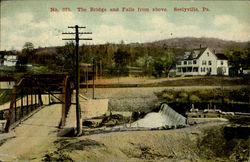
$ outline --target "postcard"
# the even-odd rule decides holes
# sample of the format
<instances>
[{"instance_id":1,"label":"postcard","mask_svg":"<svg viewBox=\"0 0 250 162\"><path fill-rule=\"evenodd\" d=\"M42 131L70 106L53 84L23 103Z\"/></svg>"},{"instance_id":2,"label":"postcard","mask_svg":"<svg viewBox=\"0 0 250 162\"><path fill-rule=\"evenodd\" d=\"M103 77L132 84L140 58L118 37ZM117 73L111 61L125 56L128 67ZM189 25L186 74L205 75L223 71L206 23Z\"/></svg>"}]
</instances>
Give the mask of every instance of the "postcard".
<instances>
[{"instance_id":1,"label":"postcard","mask_svg":"<svg viewBox=\"0 0 250 162\"><path fill-rule=\"evenodd\" d=\"M204 1L192 0L57 0L1 0L0 6L0 161L250 161L250 133L249 84L250 64L250 5L248 0L210 0Z\"/></svg>"}]
</instances>

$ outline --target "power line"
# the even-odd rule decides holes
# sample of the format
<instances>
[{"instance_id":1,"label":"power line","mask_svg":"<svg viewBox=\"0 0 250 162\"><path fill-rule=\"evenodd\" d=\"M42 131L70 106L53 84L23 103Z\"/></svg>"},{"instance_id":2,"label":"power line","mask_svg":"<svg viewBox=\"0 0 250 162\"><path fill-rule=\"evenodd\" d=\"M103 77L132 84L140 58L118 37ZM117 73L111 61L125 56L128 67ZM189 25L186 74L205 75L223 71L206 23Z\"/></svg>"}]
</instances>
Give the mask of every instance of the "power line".
<instances>
[{"instance_id":1,"label":"power line","mask_svg":"<svg viewBox=\"0 0 250 162\"><path fill-rule=\"evenodd\" d=\"M73 26L68 26L68 28L72 28L75 29L75 32L64 32L61 34L70 34L70 35L74 34L75 36L75 38L64 38L61 40L75 40L76 44L75 53L76 58L75 59L75 79L74 77L75 81L76 97L76 115L77 129L77 133L78 135L82 133L82 123L81 114L81 110L79 102L79 88L80 88L79 84L80 80L79 73L79 55L78 51L79 45L79 40L92 40L92 38L79 38L79 34L92 34L92 32L79 32L79 29L83 28L87 28L85 27L81 27L77 25Z\"/></svg>"}]
</instances>

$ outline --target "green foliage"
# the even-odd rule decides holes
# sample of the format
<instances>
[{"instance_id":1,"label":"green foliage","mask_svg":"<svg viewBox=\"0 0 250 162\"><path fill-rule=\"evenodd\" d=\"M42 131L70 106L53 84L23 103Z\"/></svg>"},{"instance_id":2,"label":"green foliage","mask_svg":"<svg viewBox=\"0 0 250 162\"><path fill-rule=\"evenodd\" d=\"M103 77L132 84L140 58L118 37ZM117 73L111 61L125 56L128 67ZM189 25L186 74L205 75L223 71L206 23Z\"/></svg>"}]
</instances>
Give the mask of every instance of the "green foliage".
<instances>
[{"instance_id":1,"label":"green foliage","mask_svg":"<svg viewBox=\"0 0 250 162\"><path fill-rule=\"evenodd\" d=\"M223 103L221 102L230 103L249 103L249 96L250 88L243 88L227 90L217 88L219 89L212 89L192 90L167 90L160 92L156 94L158 97L162 102L172 103L176 102L187 103L202 103L200 102L207 103Z\"/></svg>"},{"instance_id":2,"label":"green foliage","mask_svg":"<svg viewBox=\"0 0 250 162\"><path fill-rule=\"evenodd\" d=\"M153 67L154 71L153 69L153 76L157 77L161 77L163 72L164 72L164 63L162 59L160 58L158 58L154 60Z\"/></svg>"},{"instance_id":3,"label":"green foliage","mask_svg":"<svg viewBox=\"0 0 250 162\"><path fill-rule=\"evenodd\" d=\"M193 94L191 94L189 98L189 101L192 103L200 103L201 101L201 99L197 96Z\"/></svg>"},{"instance_id":4,"label":"green foliage","mask_svg":"<svg viewBox=\"0 0 250 162\"><path fill-rule=\"evenodd\" d=\"M73 75L74 71L74 67L75 51L75 47L73 42L66 42L65 46L62 48L58 48L57 51L56 59L54 60L56 64L60 66L61 72L67 72L71 75ZM58 68L57 70L59 70Z\"/></svg>"},{"instance_id":5,"label":"green foliage","mask_svg":"<svg viewBox=\"0 0 250 162\"><path fill-rule=\"evenodd\" d=\"M33 65L32 74L52 74L56 72L54 71L47 66Z\"/></svg>"},{"instance_id":6,"label":"green foliage","mask_svg":"<svg viewBox=\"0 0 250 162\"><path fill-rule=\"evenodd\" d=\"M11 98L12 94L11 96L12 90L11 89L9 90L1 90L0 88L0 105L1 105L11 100Z\"/></svg>"},{"instance_id":7,"label":"green foliage","mask_svg":"<svg viewBox=\"0 0 250 162\"><path fill-rule=\"evenodd\" d=\"M171 68L174 64L177 53L175 49L167 48L163 46L157 46L152 44L148 45L142 44L125 44L122 40L123 44L112 44L108 43L101 45L83 45L79 47L79 61L83 63L92 63L95 59L97 66L97 71L100 72L101 71L106 74L109 73L112 75L128 75L128 71L127 67L135 67L143 69L142 75L160 77L167 76ZM39 64L46 65L50 69L61 72L67 72L71 73L74 60L74 54L75 50L73 42L67 42L64 47L57 47L54 49L41 49L34 50L34 46L31 42L27 42L24 46L21 56L23 56L24 63L26 57L28 62L34 64Z\"/></svg>"},{"instance_id":8,"label":"green foliage","mask_svg":"<svg viewBox=\"0 0 250 162\"><path fill-rule=\"evenodd\" d=\"M32 61L34 58L35 51L33 43L29 42L26 42L23 47L22 51L22 55L21 55L24 59L24 64L29 63L27 62L32 62Z\"/></svg>"},{"instance_id":9,"label":"green foliage","mask_svg":"<svg viewBox=\"0 0 250 162\"><path fill-rule=\"evenodd\" d=\"M170 101L174 100L174 94L168 93L163 93L162 96L162 98L166 100L166 101Z\"/></svg>"},{"instance_id":10,"label":"green foliage","mask_svg":"<svg viewBox=\"0 0 250 162\"><path fill-rule=\"evenodd\" d=\"M25 53L33 52L34 51L34 47L33 43L29 42L26 42L23 47L23 50L21 50Z\"/></svg>"},{"instance_id":11,"label":"green foliage","mask_svg":"<svg viewBox=\"0 0 250 162\"><path fill-rule=\"evenodd\" d=\"M128 71L127 67L129 64L130 57L131 55L126 51L119 48L114 54L115 67L116 67L118 74L118 75L122 74L123 75L128 73Z\"/></svg>"},{"instance_id":12,"label":"green foliage","mask_svg":"<svg viewBox=\"0 0 250 162\"><path fill-rule=\"evenodd\" d=\"M248 49L242 49L241 47L237 46L229 46L224 52L224 53L227 57L229 60L230 65L234 68L236 73L237 73L239 69L241 74L242 73L244 69L249 69L250 67L250 50Z\"/></svg>"}]
</instances>

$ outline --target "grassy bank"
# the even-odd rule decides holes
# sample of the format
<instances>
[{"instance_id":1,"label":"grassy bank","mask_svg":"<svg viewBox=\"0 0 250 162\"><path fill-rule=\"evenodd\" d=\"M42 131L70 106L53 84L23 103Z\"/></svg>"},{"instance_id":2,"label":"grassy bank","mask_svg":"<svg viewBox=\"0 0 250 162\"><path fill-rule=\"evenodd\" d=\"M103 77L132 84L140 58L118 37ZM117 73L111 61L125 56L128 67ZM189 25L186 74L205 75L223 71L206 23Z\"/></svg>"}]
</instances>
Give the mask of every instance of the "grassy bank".
<instances>
[{"instance_id":1,"label":"grassy bank","mask_svg":"<svg viewBox=\"0 0 250 162\"><path fill-rule=\"evenodd\" d=\"M237 103L248 104L249 102L249 96L250 88L248 87L246 88L227 89L219 88L212 89L186 90L164 90L160 92L157 93L157 96L160 102L173 103L177 102L180 103Z\"/></svg>"},{"instance_id":2,"label":"grassy bank","mask_svg":"<svg viewBox=\"0 0 250 162\"><path fill-rule=\"evenodd\" d=\"M1 90L0 88L0 105L1 105L5 103L10 101L11 99L12 94L12 90L11 89L9 90Z\"/></svg>"}]
</instances>

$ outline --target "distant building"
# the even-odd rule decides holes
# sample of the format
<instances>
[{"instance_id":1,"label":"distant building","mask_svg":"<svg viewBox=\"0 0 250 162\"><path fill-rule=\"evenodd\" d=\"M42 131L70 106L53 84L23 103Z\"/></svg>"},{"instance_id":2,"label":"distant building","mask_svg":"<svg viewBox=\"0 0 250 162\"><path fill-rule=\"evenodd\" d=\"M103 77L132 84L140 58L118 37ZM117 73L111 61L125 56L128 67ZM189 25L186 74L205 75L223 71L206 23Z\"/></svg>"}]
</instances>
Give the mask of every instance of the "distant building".
<instances>
[{"instance_id":1,"label":"distant building","mask_svg":"<svg viewBox=\"0 0 250 162\"><path fill-rule=\"evenodd\" d=\"M198 48L200 49L196 49L184 52L183 56L181 56L178 60L176 64L176 76L188 76L207 75L224 75L228 76L229 74L228 60L225 55L220 53L216 54L213 52L208 48Z\"/></svg>"},{"instance_id":2,"label":"distant building","mask_svg":"<svg viewBox=\"0 0 250 162\"><path fill-rule=\"evenodd\" d=\"M11 67L16 66L18 60L18 56L14 55L5 55L4 58L3 66Z\"/></svg>"},{"instance_id":3,"label":"distant building","mask_svg":"<svg viewBox=\"0 0 250 162\"><path fill-rule=\"evenodd\" d=\"M6 54L8 53L4 51L0 51L0 67L15 67L18 61L18 56L14 54Z\"/></svg>"},{"instance_id":4,"label":"distant building","mask_svg":"<svg viewBox=\"0 0 250 162\"><path fill-rule=\"evenodd\" d=\"M15 82L14 78L10 77L0 77L0 89L13 89L13 88L16 84L16 80Z\"/></svg>"}]
</instances>

